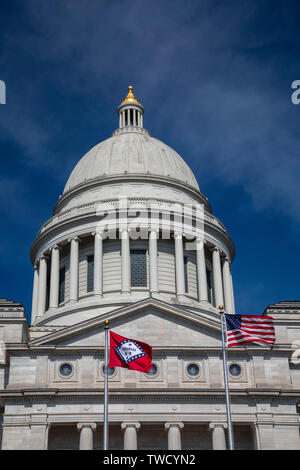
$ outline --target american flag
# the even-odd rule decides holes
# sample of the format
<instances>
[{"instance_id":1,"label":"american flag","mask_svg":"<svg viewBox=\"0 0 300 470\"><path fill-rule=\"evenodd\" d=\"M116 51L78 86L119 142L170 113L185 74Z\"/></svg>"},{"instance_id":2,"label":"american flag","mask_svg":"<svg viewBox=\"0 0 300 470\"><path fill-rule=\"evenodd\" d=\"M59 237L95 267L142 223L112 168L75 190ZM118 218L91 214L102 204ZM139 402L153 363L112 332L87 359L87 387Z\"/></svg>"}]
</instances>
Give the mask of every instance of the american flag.
<instances>
[{"instance_id":1,"label":"american flag","mask_svg":"<svg viewBox=\"0 0 300 470\"><path fill-rule=\"evenodd\" d=\"M275 334L273 322L273 318L269 316L243 315L225 314L227 334L227 347L237 346L243 343L252 342L262 342L272 344L275 342Z\"/></svg>"}]
</instances>

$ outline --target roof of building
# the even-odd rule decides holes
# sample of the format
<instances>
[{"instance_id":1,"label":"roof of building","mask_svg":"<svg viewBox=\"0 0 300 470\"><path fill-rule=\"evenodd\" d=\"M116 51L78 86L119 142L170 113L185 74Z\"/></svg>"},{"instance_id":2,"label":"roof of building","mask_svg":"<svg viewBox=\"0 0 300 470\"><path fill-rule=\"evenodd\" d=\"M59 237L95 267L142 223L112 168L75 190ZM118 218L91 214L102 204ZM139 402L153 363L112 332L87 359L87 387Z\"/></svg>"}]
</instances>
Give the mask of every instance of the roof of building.
<instances>
[{"instance_id":1,"label":"roof of building","mask_svg":"<svg viewBox=\"0 0 300 470\"><path fill-rule=\"evenodd\" d=\"M132 86L129 86L129 90L126 98L122 102L118 110L120 117L120 128L114 132L112 137L99 143L84 155L74 168L65 186L64 193L88 180L98 179L102 177L106 178L110 176L122 176L127 175L140 177L153 175L173 179L199 190L197 181L191 169L177 152L161 141L150 136L149 132L143 128L142 117L136 120L133 114L133 105L139 105L140 117L143 113L143 107L133 93Z\"/></svg>"}]
</instances>

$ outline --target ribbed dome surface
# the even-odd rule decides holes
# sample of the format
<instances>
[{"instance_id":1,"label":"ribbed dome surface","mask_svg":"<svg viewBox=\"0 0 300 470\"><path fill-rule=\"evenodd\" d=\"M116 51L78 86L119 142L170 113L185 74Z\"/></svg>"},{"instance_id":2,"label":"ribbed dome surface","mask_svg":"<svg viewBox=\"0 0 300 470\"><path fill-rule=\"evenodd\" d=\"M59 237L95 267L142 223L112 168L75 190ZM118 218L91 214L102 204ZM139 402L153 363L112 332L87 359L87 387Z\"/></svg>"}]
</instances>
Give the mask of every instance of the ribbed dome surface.
<instances>
[{"instance_id":1,"label":"ribbed dome surface","mask_svg":"<svg viewBox=\"0 0 300 470\"><path fill-rule=\"evenodd\" d=\"M65 192L87 180L103 177L128 174L129 175L152 175L172 178L198 189L198 185L194 175L189 167L180 156L177 152L162 142L141 132L132 132L116 135L96 145L86 154L81 159L75 167L68 180L64 189Z\"/></svg>"}]
</instances>

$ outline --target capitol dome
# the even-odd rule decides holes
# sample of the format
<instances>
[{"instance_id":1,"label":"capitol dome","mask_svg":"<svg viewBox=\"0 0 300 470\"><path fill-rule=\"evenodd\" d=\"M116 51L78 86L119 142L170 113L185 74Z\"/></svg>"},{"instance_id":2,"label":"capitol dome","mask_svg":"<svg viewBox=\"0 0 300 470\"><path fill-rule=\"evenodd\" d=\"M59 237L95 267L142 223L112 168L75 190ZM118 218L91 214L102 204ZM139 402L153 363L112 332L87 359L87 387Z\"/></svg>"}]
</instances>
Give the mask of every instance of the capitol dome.
<instances>
[{"instance_id":1,"label":"capitol dome","mask_svg":"<svg viewBox=\"0 0 300 470\"><path fill-rule=\"evenodd\" d=\"M96 145L82 157L73 170L64 188L64 193L88 180L97 179L112 176L121 176L125 174L135 176L156 176L176 180L199 190L199 186L193 173L189 167L178 153L170 147L161 141L150 136L146 129L134 127L136 128L125 128L125 133L119 133L123 129L118 129L112 137Z\"/></svg>"},{"instance_id":2,"label":"capitol dome","mask_svg":"<svg viewBox=\"0 0 300 470\"><path fill-rule=\"evenodd\" d=\"M231 263L234 257L234 245L222 223L213 215L207 199L201 192L193 172L177 152L159 140L152 137L143 125L144 108L129 87L128 94L118 108L119 125L111 137L95 146L81 158L70 175L63 192L54 208L53 215L41 228L31 248L31 259L34 266L34 279L32 313L32 324L42 326L59 327L78 323L150 297L163 302L216 312L219 305L224 304L227 312L234 313L234 300L231 273Z\"/></svg>"}]
</instances>

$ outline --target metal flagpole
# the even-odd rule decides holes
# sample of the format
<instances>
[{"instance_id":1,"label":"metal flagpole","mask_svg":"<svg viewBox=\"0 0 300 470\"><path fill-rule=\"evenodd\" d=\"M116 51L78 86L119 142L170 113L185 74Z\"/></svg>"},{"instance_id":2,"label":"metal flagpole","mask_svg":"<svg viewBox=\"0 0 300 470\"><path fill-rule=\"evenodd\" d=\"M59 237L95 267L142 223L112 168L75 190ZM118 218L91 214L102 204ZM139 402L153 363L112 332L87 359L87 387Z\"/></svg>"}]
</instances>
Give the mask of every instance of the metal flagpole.
<instances>
[{"instance_id":1,"label":"metal flagpole","mask_svg":"<svg viewBox=\"0 0 300 470\"><path fill-rule=\"evenodd\" d=\"M227 418L228 430L229 446L229 450L234 450L234 445L232 427L231 414L230 399L228 383L227 364L227 356L225 346L225 324L226 320L224 312L224 307L220 304L219 308L221 316L221 322L222 342L223 364L224 381L225 385L226 408Z\"/></svg>"},{"instance_id":2,"label":"metal flagpole","mask_svg":"<svg viewBox=\"0 0 300 470\"><path fill-rule=\"evenodd\" d=\"M105 328L104 326L105 334L105 367L104 372L105 370L104 397L104 420L103 441L103 448L104 450L108 450L108 341L109 325L109 321L105 319Z\"/></svg>"}]
</instances>

